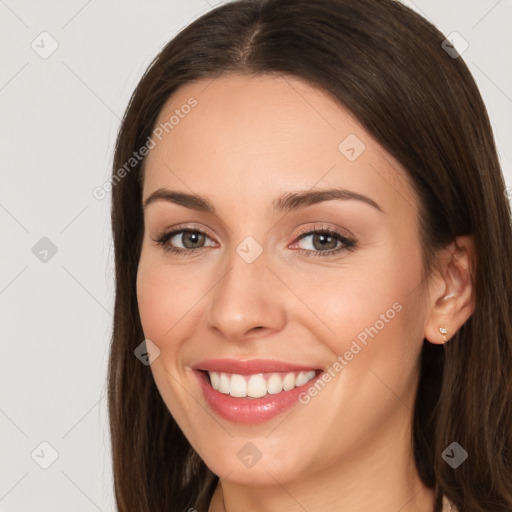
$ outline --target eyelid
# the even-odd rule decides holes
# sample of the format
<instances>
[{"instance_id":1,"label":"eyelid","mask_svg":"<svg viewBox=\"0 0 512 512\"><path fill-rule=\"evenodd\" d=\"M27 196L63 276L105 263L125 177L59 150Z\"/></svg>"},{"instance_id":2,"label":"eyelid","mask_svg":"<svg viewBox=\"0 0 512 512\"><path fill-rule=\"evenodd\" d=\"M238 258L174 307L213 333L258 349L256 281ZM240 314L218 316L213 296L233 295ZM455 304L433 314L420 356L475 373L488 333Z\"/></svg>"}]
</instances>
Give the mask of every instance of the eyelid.
<instances>
[{"instance_id":1,"label":"eyelid","mask_svg":"<svg viewBox=\"0 0 512 512\"><path fill-rule=\"evenodd\" d=\"M215 237L209 229L205 227L198 224L192 223L185 223L169 228L165 228L157 232L156 237L158 239L165 235L171 235L176 234L183 231L197 231L205 234L211 239L217 243L219 243Z\"/></svg>"},{"instance_id":2,"label":"eyelid","mask_svg":"<svg viewBox=\"0 0 512 512\"><path fill-rule=\"evenodd\" d=\"M305 234L309 234L316 231L328 231L336 233L343 237L352 238L356 237L349 230L341 228L325 223L314 223L316 224L306 226L299 229L299 231L296 236L296 239L300 238L301 235Z\"/></svg>"},{"instance_id":3,"label":"eyelid","mask_svg":"<svg viewBox=\"0 0 512 512\"><path fill-rule=\"evenodd\" d=\"M291 243L292 246L308 236L323 232L338 238L345 247L341 246L334 249L319 251L297 248L296 250L306 255L314 255L318 257L325 256L338 253L344 250L354 250L357 246L357 238L348 230L333 226L327 223L315 223L317 224L301 227ZM218 245L219 243L209 229L195 223L186 223L164 229L157 234L153 241L159 245L163 246L165 251L173 252L176 254L184 254L192 256L194 253L203 252L204 247L191 249L167 247L168 241L178 234L186 232L198 232L204 235ZM286 247L290 246L289 242Z\"/></svg>"},{"instance_id":4,"label":"eyelid","mask_svg":"<svg viewBox=\"0 0 512 512\"><path fill-rule=\"evenodd\" d=\"M208 228L195 223L182 223L184 224L179 224L170 228L164 228L157 233L156 238L159 238L166 234L173 234L182 231L198 231L205 234L217 243L219 243L216 238ZM326 223L314 223L316 224L301 227L295 235L294 240L297 240L301 235L319 230L330 231L337 233L342 236L354 238L354 235L349 230L338 228Z\"/></svg>"}]
</instances>

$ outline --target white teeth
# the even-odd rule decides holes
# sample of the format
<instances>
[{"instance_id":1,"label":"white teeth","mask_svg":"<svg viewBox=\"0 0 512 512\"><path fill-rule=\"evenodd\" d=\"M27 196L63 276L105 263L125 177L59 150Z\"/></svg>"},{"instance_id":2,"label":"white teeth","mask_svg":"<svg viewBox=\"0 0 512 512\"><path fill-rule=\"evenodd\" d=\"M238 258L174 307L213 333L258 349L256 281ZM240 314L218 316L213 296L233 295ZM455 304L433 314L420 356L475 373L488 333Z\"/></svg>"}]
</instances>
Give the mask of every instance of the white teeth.
<instances>
[{"instance_id":1,"label":"white teeth","mask_svg":"<svg viewBox=\"0 0 512 512\"><path fill-rule=\"evenodd\" d=\"M308 372L300 372L296 379L296 383L295 384L296 386L300 386L304 384L310 380L310 378L308 378Z\"/></svg>"},{"instance_id":2,"label":"white teeth","mask_svg":"<svg viewBox=\"0 0 512 512\"><path fill-rule=\"evenodd\" d=\"M219 388L218 391L225 394L229 394L230 388L230 380L228 376L224 373L221 373L220 376Z\"/></svg>"},{"instance_id":3,"label":"white teeth","mask_svg":"<svg viewBox=\"0 0 512 512\"><path fill-rule=\"evenodd\" d=\"M213 372L211 373L210 374L211 383L212 387L216 390L219 390L220 378L219 374L214 372Z\"/></svg>"},{"instance_id":4,"label":"white teeth","mask_svg":"<svg viewBox=\"0 0 512 512\"><path fill-rule=\"evenodd\" d=\"M215 372L208 372L211 384L214 389L224 394L228 394L234 397L244 397L259 398L269 394L276 394L284 391L288 391L305 384L316 376L315 370L310 371L292 372L277 372L270 374L260 374L248 375L230 374Z\"/></svg>"},{"instance_id":5,"label":"white teeth","mask_svg":"<svg viewBox=\"0 0 512 512\"><path fill-rule=\"evenodd\" d=\"M285 377L283 381L283 388L285 391L289 391L295 387L295 375L292 373L288 373Z\"/></svg>"},{"instance_id":6,"label":"white teeth","mask_svg":"<svg viewBox=\"0 0 512 512\"><path fill-rule=\"evenodd\" d=\"M247 396L247 384L245 380L241 375L234 374L231 376L229 394L234 397L243 397Z\"/></svg>"},{"instance_id":7,"label":"white teeth","mask_svg":"<svg viewBox=\"0 0 512 512\"><path fill-rule=\"evenodd\" d=\"M247 390L247 396L255 398L263 397L267 392L267 384L265 380L262 375L252 375L248 381Z\"/></svg>"},{"instance_id":8,"label":"white teeth","mask_svg":"<svg viewBox=\"0 0 512 512\"><path fill-rule=\"evenodd\" d=\"M271 394L276 394L282 391L283 389L283 385L282 378L277 374L272 374L267 383L268 393Z\"/></svg>"}]
</instances>

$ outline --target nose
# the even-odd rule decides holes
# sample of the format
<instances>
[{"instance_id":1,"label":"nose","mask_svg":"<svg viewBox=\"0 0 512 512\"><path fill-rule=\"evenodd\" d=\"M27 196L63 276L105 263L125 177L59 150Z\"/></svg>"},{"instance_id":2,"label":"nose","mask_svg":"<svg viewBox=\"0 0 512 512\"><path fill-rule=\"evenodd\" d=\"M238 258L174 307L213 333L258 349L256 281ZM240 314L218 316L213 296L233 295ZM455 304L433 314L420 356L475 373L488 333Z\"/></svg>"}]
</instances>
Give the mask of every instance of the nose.
<instances>
[{"instance_id":1,"label":"nose","mask_svg":"<svg viewBox=\"0 0 512 512\"><path fill-rule=\"evenodd\" d=\"M240 341L258 336L263 336L283 329L286 319L284 292L282 283L268 267L265 251L254 261L248 264L234 249L226 266L226 271L209 295L210 299L206 316L208 326L226 339L233 341Z\"/></svg>"}]
</instances>

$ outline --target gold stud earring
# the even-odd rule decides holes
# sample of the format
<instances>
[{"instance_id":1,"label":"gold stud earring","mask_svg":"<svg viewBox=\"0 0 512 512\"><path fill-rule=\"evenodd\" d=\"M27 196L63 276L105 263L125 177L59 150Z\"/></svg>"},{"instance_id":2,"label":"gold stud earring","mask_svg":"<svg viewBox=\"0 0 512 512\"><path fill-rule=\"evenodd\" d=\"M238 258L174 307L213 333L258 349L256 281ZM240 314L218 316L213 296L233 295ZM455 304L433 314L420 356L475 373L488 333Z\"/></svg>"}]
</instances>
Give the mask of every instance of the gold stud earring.
<instances>
[{"instance_id":1,"label":"gold stud earring","mask_svg":"<svg viewBox=\"0 0 512 512\"><path fill-rule=\"evenodd\" d=\"M439 330L442 335L443 335L443 340L445 344L447 342L447 338L446 333L447 335L447 331L446 327L439 327Z\"/></svg>"}]
</instances>

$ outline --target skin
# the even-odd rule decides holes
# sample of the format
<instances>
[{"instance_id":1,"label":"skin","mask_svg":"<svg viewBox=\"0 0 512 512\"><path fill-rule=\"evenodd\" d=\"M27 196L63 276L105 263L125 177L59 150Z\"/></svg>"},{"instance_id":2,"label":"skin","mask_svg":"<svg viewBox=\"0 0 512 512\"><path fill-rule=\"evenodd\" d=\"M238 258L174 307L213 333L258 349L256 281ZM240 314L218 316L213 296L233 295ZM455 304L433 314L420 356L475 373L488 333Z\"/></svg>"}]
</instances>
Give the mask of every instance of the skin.
<instances>
[{"instance_id":1,"label":"skin","mask_svg":"<svg viewBox=\"0 0 512 512\"><path fill-rule=\"evenodd\" d=\"M189 83L173 94L159 116L162 123L192 96L199 102L149 153L146 162L142 201L159 187L204 196L216 207L216 214L201 212L163 200L153 202L144 209L145 231L137 278L137 296L144 333L161 352L150 368L165 403L190 442L210 469L222 478L210 506L210 512L227 511L433 511L433 494L419 480L410 449L411 421L419 369L419 356L424 337L435 344L444 342L438 326L446 326L448 340L472 313L474 305L470 274L473 251L472 238L462 237L439 254L440 271L427 281L422 278L422 257L418 226L418 201L402 167L363 129L356 119L322 92L294 78L268 75L253 77L239 75ZM366 327L373 326L397 302L402 308L307 405L298 405L262 425L242 425L220 418L208 406L190 366L207 358L276 359L328 370ZM326 201L283 214L272 207L274 199L286 193L341 186L375 200L383 211L355 199ZM201 249L187 249L195 255L174 255L153 241L162 231L191 226L208 234ZM320 226L356 238L356 248L324 257L313 233L299 240L301 228L316 229ZM364 151L352 162L337 147L349 134L355 134L365 145ZM248 236L255 238L263 252L254 262L248 264L235 249ZM261 459L248 469L236 454L249 441L261 452ZM172 238L174 246L183 247L182 236Z\"/></svg>"}]
</instances>

